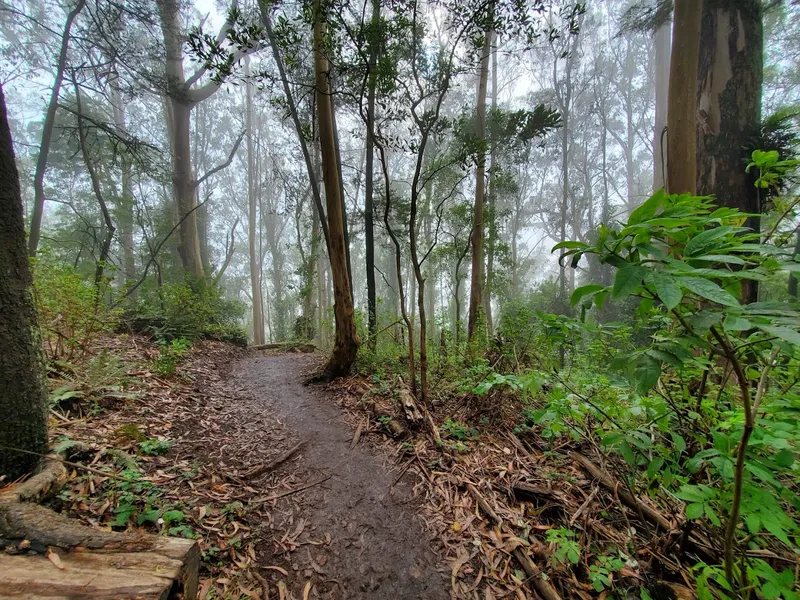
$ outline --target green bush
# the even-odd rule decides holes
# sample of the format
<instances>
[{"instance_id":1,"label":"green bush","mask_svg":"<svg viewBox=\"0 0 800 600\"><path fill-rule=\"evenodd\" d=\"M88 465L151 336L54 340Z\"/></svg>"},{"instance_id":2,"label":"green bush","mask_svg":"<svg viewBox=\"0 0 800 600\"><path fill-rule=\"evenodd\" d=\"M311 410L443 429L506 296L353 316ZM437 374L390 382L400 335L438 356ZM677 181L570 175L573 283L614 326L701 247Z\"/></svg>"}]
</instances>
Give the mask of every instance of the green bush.
<instances>
[{"instance_id":1,"label":"green bush","mask_svg":"<svg viewBox=\"0 0 800 600\"><path fill-rule=\"evenodd\" d=\"M100 334L113 330L119 320L119 312L108 308L103 295L108 291L107 281L102 281L99 292L93 282L83 278L71 265L54 262L45 255L34 263L34 290L45 355L48 361L62 360L69 361L85 358L89 352L91 344Z\"/></svg>"},{"instance_id":2,"label":"green bush","mask_svg":"<svg viewBox=\"0 0 800 600\"><path fill-rule=\"evenodd\" d=\"M241 345L247 345L247 337L240 324L246 307L240 302L223 298L221 288L204 280L165 285L157 289L144 292L130 320L136 328L151 334L158 339L170 340L178 338L184 338L193 341L201 339L216 339Z\"/></svg>"}]
</instances>

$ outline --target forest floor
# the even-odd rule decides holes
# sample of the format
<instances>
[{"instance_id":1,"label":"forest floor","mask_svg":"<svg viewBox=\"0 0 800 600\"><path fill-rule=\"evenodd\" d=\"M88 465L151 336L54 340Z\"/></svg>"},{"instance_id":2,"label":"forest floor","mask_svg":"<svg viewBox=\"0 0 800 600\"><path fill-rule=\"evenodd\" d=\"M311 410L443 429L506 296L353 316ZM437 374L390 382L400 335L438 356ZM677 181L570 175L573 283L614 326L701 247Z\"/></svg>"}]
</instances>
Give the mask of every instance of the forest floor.
<instances>
[{"instance_id":1,"label":"forest floor","mask_svg":"<svg viewBox=\"0 0 800 600\"><path fill-rule=\"evenodd\" d=\"M539 596L553 599L606 597L610 590L667 589L652 598L691 598L686 569L672 554L681 539L680 506L660 508L631 496L621 484L620 466L604 461L595 447L566 438L548 446L530 432L513 430L521 407L495 400L461 396L436 401L433 418L442 437L437 443L424 421L408 422L402 406L402 380L355 375L325 387L302 384L323 361L320 355L258 353L215 342L196 343L170 376L158 373L158 347L141 337L124 336L105 339L80 374L63 370L53 373L52 445L70 461L86 465L92 470L73 469L67 486L51 505L92 526L197 538L203 556L199 600L242 599L306 600L316 598L521 600Z\"/></svg>"}]
</instances>

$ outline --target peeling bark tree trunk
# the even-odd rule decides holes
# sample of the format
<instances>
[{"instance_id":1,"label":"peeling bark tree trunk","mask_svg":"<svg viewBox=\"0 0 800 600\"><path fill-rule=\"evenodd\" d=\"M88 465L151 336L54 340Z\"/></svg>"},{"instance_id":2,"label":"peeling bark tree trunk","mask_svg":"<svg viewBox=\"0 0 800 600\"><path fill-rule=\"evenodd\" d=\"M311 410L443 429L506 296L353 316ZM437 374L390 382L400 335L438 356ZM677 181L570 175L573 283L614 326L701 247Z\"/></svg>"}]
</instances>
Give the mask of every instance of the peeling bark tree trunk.
<instances>
[{"instance_id":1,"label":"peeling bark tree trunk","mask_svg":"<svg viewBox=\"0 0 800 600\"><path fill-rule=\"evenodd\" d=\"M355 360L360 341L356 331L352 296L347 266L347 255L344 222L344 200L341 193L331 98L331 90L328 77L330 67L324 47L325 16L322 11L321 2L316 0L314 10L314 49L316 84L316 96L323 171L330 241L329 256L334 289L335 340L331 356L322 373L321 379L329 381L347 374Z\"/></svg>"},{"instance_id":2,"label":"peeling bark tree trunk","mask_svg":"<svg viewBox=\"0 0 800 600\"><path fill-rule=\"evenodd\" d=\"M60 51L53 84L45 118L34 177L34 190L35 196L28 243L28 254L35 257L40 237L45 198L44 191L44 179L54 126L60 91L66 67L70 35L74 20L82 10L85 5L85 0L79 0L74 9L68 13L62 37Z\"/></svg>"},{"instance_id":3,"label":"peeling bark tree trunk","mask_svg":"<svg viewBox=\"0 0 800 600\"><path fill-rule=\"evenodd\" d=\"M756 139L760 133L763 71L763 30L760 0L729 0L725 2L704 2L700 40L700 56L697 76L699 125L697 131L697 192L702 195L715 195L719 204L757 215L761 212L758 192L752 175L745 172L751 140ZM743 301L749 303L757 301L758 291L757 281L743 281ZM755 231L760 231L759 217L750 217L744 225Z\"/></svg>"},{"instance_id":4,"label":"peeling bark tree trunk","mask_svg":"<svg viewBox=\"0 0 800 600\"><path fill-rule=\"evenodd\" d=\"M669 193L696 193L696 129L697 113L696 84L697 80L702 2L695 0L675 0L668 102L667 187Z\"/></svg>"},{"instance_id":5,"label":"peeling bark tree trunk","mask_svg":"<svg viewBox=\"0 0 800 600\"><path fill-rule=\"evenodd\" d=\"M477 155L476 176L476 188L473 215L473 226L471 236L472 249L470 299L468 318L468 341L472 341L474 337L482 304L482 293L484 286L484 217L485 175L486 153L485 148L480 148ZM485 38L481 57L477 91L476 124L476 138L480 144L485 141L486 135L485 123L486 119L486 101L488 82L489 61L493 37L493 30L489 27L485 33Z\"/></svg>"},{"instance_id":6,"label":"peeling bark tree trunk","mask_svg":"<svg viewBox=\"0 0 800 600\"><path fill-rule=\"evenodd\" d=\"M0 401L0 475L11 481L33 470L39 462L38 455L17 453L6 448L15 448L41 454L45 453L47 446L46 390L44 378L44 366L33 298L31 291L32 280L26 248L23 210L12 140L7 118L4 93L0 86L0 213L3 217L0 221L0 285Z\"/></svg>"}]
</instances>

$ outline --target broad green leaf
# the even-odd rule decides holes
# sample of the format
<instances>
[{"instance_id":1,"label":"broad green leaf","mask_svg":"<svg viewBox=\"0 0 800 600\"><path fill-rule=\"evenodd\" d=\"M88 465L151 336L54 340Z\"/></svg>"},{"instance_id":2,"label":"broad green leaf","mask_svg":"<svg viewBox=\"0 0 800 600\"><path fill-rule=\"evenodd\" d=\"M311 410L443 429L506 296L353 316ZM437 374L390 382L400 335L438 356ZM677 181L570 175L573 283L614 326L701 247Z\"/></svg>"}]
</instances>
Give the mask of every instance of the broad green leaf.
<instances>
[{"instance_id":1,"label":"broad green leaf","mask_svg":"<svg viewBox=\"0 0 800 600\"><path fill-rule=\"evenodd\" d=\"M686 449L686 442L684 438L680 435L673 432L670 432L671 437L674 445L680 454Z\"/></svg>"},{"instance_id":2,"label":"broad green leaf","mask_svg":"<svg viewBox=\"0 0 800 600\"><path fill-rule=\"evenodd\" d=\"M562 249L585 249L589 248L589 245L583 242L577 241L571 241L567 241L561 242L553 246L551 253L557 250Z\"/></svg>"},{"instance_id":3,"label":"broad green leaf","mask_svg":"<svg viewBox=\"0 0 800 600\"><path fill-rule=\"evenodd\" d=\"M723 326L726 331L746 331L752 328L753 326L751 322L744 318L733 315L728 315L725 319Z\"/></svg>"},{"instance_id":4,"label":"broad green leaf","mask_svg":"<svg viewBox=\"0 0 800 600\"><path fill-rule=\"evenodd\" d=\"M588 285L582 286L575 289L570 298L570 304L574 306L579 303L582 298L588 295L594 294L605 289L605 286L594 284L590 284Z\"/></svg>"},{"instance_id":5,"label":"broad green leaf","mask_svg":"<svg viewBox=\"0 0 800 600\"><path fill-rule=\"evenodd\" d=\"M666 197L666 194L662 187L640 206L632 212L628 220L628 225L634 225L650 219L655 216L656 213L663 203Z\"/></svg>"},{"instance_id":6,"label":"broad green leaf","mask_svg":"<svg viewBox=\"0 0 800 600\"><path fill-rule=\"evenodd\" d=\"M620 450L627 464L632 467L635 467L635 456L633 450L627 441L623 441L620 445Z\"/></svg>"},{"instance_id":7,"label":"broad green leaf","mask_svg":"<svg viewBox=\"0 0 800 600\"><path fill-rule=\"evenodd\" d=\"M679 304L683 296L680 286L674 278L659 271L652 272L652 281L659 298L668 310L671 310Z\"/></svg>"},{"instance_id":8,"label":"broad green leaf","mask_svg":"<svg viewBox=\"0 0 800 600\"><path fill-rule=\"evenodd\" d=\"M759 328L769 334L784 340L796 346L800 346L800 332L791 329L787 327L780 326L758 325Z\"/></svg>"},{"instance_id":9,"label":"broad green leaf","mask_svg":"<svg viewBox=\"0 0 800 600\"><path fill-rule=\"evenodd\" d=\"M706 279L694 277L687 277L683 276L678 278L682 285L697 295L714 302L728 306L738 306L739 304L735 297L715 283Z\"/></svg>"},{"instance_id":10,"label":"broad green leaf","mask_svg":"<svg viewBox=\"0 0 800 600\"><path fill-rule=\"evenodd\" d=\"M706 251L711 249L715 246L717 241L732 232L734 228L727 226L723 226L706 230L692 238L686 245L683 253L688 257L706 253Z\"/></svg>"},{"instance_id":11,"label":"broad green leaf","mask_svg":"<svg viewBox=\"0 0 800 600\"><path fill-rule=\"evenodd\" d=\"M791 450L787 449L783 449L774 456L775 463L784 468L790 468L795 461L795 455Z\"/></svg>"},{"instance_id":12,"label":"broad green leaf","mask_svg":"<svg viewBox=\"0 0 800 600\"><path fill-rule=\"evenodd\" d=\"M704 515L704 504L697 502L695 503L687 504L685 514L687 519L692 520L700 518Z\"/></svg>"},{"instance_id":13,"label":"broad green leaf","mask_svg":"<svg viewBox=\"0 0 800 600\"><path fill-rule=\"evenodd\" d=\"M661 363L650 355L643 355L636 365L635 375L637 391L643 395L655 386L661 374Z\"/></svg>"},{"instance_id":14,"label":"broad green leaf","mask_svg":"<svg viewBox=\"0 0 800 600\"><path fill-rule=\"evenodd\" d=\"M738 256L732 255L703 255L705 256L693 257L692 256L692 260L715 262L731 264L743 265L747 264L745 260Z\"/></svg>"},{"instance_id":15,"label":"broad green leaf","mask_svg":"<svg viewBox=\"0 0 800 600\"><path fill-rule=\"evenodd\" d=\"M692 327L700 332L705 332L713 325L720 321L723 315L719 312L707 310L702 310L690 319L690 323Z\"/></svg>"},{"instance_id":16,"label":"broad green leaf","mask_svg":"<svg viewBox=\"0 0 800 600\"><path fill-rule=\"evenodd\" d=\"M624 298L630 295L641 283L645 275L644 269L635 265L627 265L617 270L614 283L611 294L612 301Z\"/></svg>"}]
</instances>

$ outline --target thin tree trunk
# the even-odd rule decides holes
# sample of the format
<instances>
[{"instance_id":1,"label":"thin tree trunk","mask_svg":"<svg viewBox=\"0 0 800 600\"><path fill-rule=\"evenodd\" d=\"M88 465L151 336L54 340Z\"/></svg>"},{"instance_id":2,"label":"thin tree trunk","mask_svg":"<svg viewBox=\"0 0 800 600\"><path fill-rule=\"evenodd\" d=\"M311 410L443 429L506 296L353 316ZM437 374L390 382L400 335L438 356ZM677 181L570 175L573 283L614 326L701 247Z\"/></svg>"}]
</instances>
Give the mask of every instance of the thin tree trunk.
<instances>
[{"instance_id":1,"label":"thin tree trunk","mask_svg":"<svg viewBox=\"0 0 800 600\"><path fill-rule=\"evenodd\" d=\"M61 44L54 81L46 113L34 177L34 204L28 242L28 252L30 256L36 256L41 233L41 226L44 210L45 195L44 190L44 179L54 128L61 86L63 82L64 74L66 68L70 34L75 19L85 6L85 0L78 0L76 6L68 13L61 39Z\"/></svg>"},{"instance_id":2,"label":"thin tree trunk","mask_svg":"<svg viewBox=\"0 0 800 600\"><path fill-rule=\"evenodd\" d=\"M119 237L123 255L123 272L125 279L125 287L130 287L137 281L136 270L135 253L133 232L134 228L134 202L131 181L131 162L126 152L120 157L121 179L121 196L118 201L118 209L119 213L118 222L120 233ZM112 106L116 127L122 131L127 130L125 107L117 79L116 73L111 80L112 100ZM138 295L138 290L134 289L130 295L131 301L136 302Z\"/></svg>"},{"instance_id":3,"label":"thin tree trunk","mask_svg":"<svg viewBox=\"0 0 800 600\"><path fill-rule=\"evenodd\" d=\"M472 265L468 322L468 341L473 340L478 322L484 284L484 208L486 152L482 148L477 154L476 175L476 188L473 215L473 226L471 235L472 253ZM486 137L486 102L489 66L489 61L493 37L493 32L492 28L487 28L481 57L476 102L476 140L483 141Z\"/></svg>"},{"instance_id":4,"label":"thin tree trunk","mask_svg":"<svg viewBox=\"0 0 800 600\"><path fill-rule=\"evenodd\" d=\"M255 184L258 176L255 166L255 154L253 138L254 133L253 120L253 94L252 83L250 79L250 57L244 57L244 70L246 90L246 119L248 206L248 226L249 262L251 285L253 332L254 344L259 345L264 343L264 325L260 270L260 258L257 251L256 238L256 231L258 220Z\"/></svg>"},{"instance_id":5,"label":"thin tree trunk","mask_svg":"<svg viewBox=\"0 0 800 600\"><path fill-rule=\"evenodd\" d=\"M675 0L670 69L668 104L667 169L667 188L670 193L696 193L697 149L696 134L697 112L697 79L702 7L703 3L697 0Z\"/></svg>"},{"instance_id":6,"label":"thin tree trunk","mask_svg":"<svg viewBox=\"0 0 800 600\"><path fill-rule=\"evenodd\" d=\"M0 215L0 270L0 304L3 308L0 318L0 374L0 427L0 476L10 482L34 470L40 460L38 456L47 452L47 393L44 364L32 290L33 283L26 248L25 229L19 181L3 90L0 85ZM33 454L17 452L11 449L27 451Z\"/></svg>"},{"instance_id":7,"label":"thin tree trunk","mask_svg":"<svg viewBox=\"0 0 800 600\"><path fill-rule=\"evenodd\" d=\"M314 7L314 50L316 81L316 96L322 160L330 240L329 256L334 287L335 341L331 356L323 371L321 378L329 381L347 374L355 360L360 341L356 331L350 279L348 272L343 203L337 160L333 106L331 100L331 90L328 77L330 66L323 49L326 18L322 11L321 0L316 0Z\"/></svg>"},{"instance_id":8,"label":"thin tree trunk","mask_svg":"<svg viewBox=\"0 0 800 600\"><path fill-rule=\"evenodd\" d=\"M367 119L365 171L365 253L366 271L369 344L370 348L375 350L377 342L377 305L375 271L375 255L373 214L374 204L374 146L376 78L375 67L377 62L379 47L376 39L372 39L370 43L367 109ZM377 30L380 20L380 0L372 0L372 36L377 37Z\"/></svg>"},{"instance_id":9,"label":"thin tree trunk","mask_svg":"<svg viewBox=\"0 0 800 600\"><path fill-rule=\"evenodd\" d=\"M98 175L89 152L83 120L81 89L73 79L76 101L76 113L79 142L84 163L90 176L92 188L103 218L104 228L104 235L94 275L95 295L95 306L97 306L101 297L102 281L105 266L108 259L115 229L110 213L102 192Z\"/></svg>"},{"instance_id":10,"label":"thin tree trunk","mask_svg":"<svg viewBox=\"0 0 800 600\"><path fill-rule=\"evenodd\" d=\"M496 214L497 210L496 185L496 172L498 168L497 159L496 144L494 140L490 140L491 148L490 154L491 164L488 177L488 192L487 201L489 220L489 225L487 245L487 252L486 283L483 298L487 330L490 336L494 333L494 328L491 299L494 286L494 267L497 226ZM497 48L495 47L492 53L492 81L491 114L496 113L498 100L498 73Z\"/></svg>"}]
</instances>

